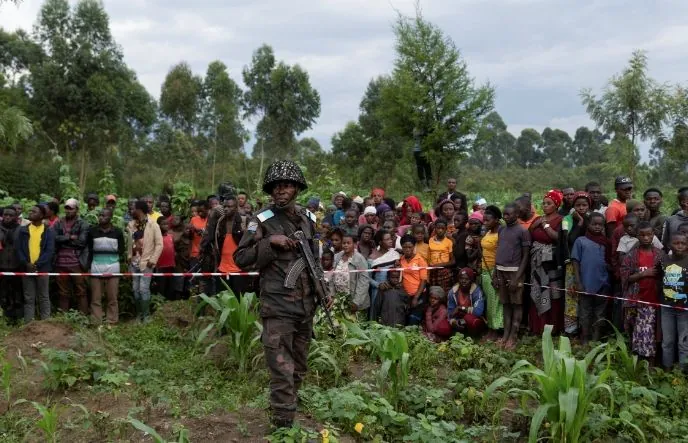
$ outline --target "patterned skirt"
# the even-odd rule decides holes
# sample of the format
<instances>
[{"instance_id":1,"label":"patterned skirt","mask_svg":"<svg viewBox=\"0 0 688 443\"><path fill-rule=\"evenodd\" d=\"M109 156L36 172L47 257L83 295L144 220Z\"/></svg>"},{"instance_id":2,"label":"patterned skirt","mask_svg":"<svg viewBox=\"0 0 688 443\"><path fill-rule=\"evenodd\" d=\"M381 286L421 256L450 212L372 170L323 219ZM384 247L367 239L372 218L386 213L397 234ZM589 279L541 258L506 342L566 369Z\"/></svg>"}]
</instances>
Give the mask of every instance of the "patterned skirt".
<instances>
[{"instance_id":1,"label":"patterned skirt","mask_svg":"<svg viewBox=\"0 0 688 443\"><path fill-rule=\"evenodd\" d=\"M574 291L576 290L575 283L575 274L572 263L566 263L565 284L565 309L564 322L565 332L568 334L575 335L578 331L578 301L579 295Z\"/></svg>"},{"instance_id":2,"label":"patterned skirt","mask_svg":"<svg viewBox=\"0 0 688 443\"><path fill-rule=\"evenodd\" d=\"M442 287L446 295L453 285L453 274L451 270L447 268L443 268L441 269L434 269L430 270L429 275L429 282L430 286L438 286Z\"/></svg>"},{"instance_id":3,"label":"patterned skirt","mask_svg":"<svg viewBox=\"0 0 688 443\"><path fill-rule=\"evenodd\" d=\"M656 353L656 343L655 339L656 335L657 311L653 306L637 306L637 315L632 335L632 351L643 357L654 357Z\"/></svg>"},{"instance_id":4,"label":"patterned skirt","mask_svg":"<svg viewBox=\"0 0 688 443\"><path fill-rule=\"evenodd\" d=\"M504 327L503 314L503 306L499 299L499 295L492 285L492 277L488 271L484 270L481 275L481 287L485 298L487 323L488 328L494 330L502 329Z\"/></svg>"}]
</instances>

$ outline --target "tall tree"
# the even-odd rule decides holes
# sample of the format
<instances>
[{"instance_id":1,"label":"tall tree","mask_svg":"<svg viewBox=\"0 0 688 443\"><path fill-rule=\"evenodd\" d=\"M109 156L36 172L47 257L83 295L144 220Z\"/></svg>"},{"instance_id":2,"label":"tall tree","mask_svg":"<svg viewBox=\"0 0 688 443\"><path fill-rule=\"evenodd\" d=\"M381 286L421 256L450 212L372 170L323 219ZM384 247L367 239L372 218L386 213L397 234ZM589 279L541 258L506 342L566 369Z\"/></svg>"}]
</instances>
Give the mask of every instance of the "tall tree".
<instances>
[{"instance_id":1,"label":"tall tree","mask_svg":"<svg viewBox=\"0 0 688 443\"><path fill-rule=\"evenodd\" d=\"M651 165L658 167L661 182L683 185L688 177L688 89L680 86L675 88L669 102L669 122L651 148Z\"/></svg>"},{"instance_id":2,"label":"tall tree","mask_svg":"<svg viewBox=\"0 0 688 443\"><path fill-rule=\"evenodd\" d=\"M527 128L522 131L516 142L514 153L513 162L523 168L528 168L534 166L542 161L542 147L543 141L541 136L535 129Z\"/></svg>"},{"instance_id":3,"label":"tall tree","mask_svg":"<svg viewBox=\"0 0 688 443\"><path fill-rule=\"evenodd\" d=\"M445 166L466 150L478 130L480 122L493 108L494 90L488 85L476 87L468 72L468 68L454 42L439 28L423 18L421 11L417 8L415 17L399 16L394 27L396 39L396 58L391 82L383 91L385 130L390 134L410 139L419 134L422 150L435 169L434 176L438 182Z\"/></svg>"},{"instance_id":4,"label":"tall tree","mask_svg":"<svg viewBox=\"0 0 688 443\"><path fill-rule=\"evenodd\" d=\"M40 117L41 128L60 148L64 147L68 159L71 151L80 152L80 187L84 187L87 167L91 157L105 155L107 146L118 143L123 135L129 136L132 131L146 131L155 119L155 106L153 100L137 80L135 75L125 64L120 50L112 38L109 27L109 19L101 2L94 0L81 0L71 9L67 0L47 0L42 6L34 31L34 37L46 56L39 62L32 65L28 87L32 90L31 99L32 114Z\"/></svg>"},{"instance_id":5,"label":"tall tree","mask_svg":"<svg viewBox=\"0 0 688 443\"><path fill-rule=\"evenodd\" d=\"M169 118L173 127L182 131L189 135L194 135L197 131L197 127L201 105L202 96L201 96L203 81L201 77L194 75L190 66L187 62L181 62L171 68L166 77L161 88L160 103L160 109L163 115Z\"/></svg>"},{"instance_id":6,"label":"tall tree","mask_svg":"<svg viewBox=\"0 0 688 443\"><path fill-rule=\"evenodd\" d=\"M215 171L219 148L222 159L231 154L239 154L247 137L247 133L240 118L240 111L242 92L236 83L230 77L225 64L219 61L213 61L208 67L203 83L201 109L201 128L205 136L210 143L212 148L211 188L215 190Z\"/></svg>"},{"instance_id":7,"label":"tall tree","mask_svg":"<svg viewBox=\"0 0 688 443\"><path fill-rule=\"evenodd\" d=\"M506 167L508 159L513 157L513 152L515 148L516 138L507 130L507 126L500 115L495 110L484 118L481 123L475 139L471 145L467 162L482 169Z\"/></svg>"},{"instance_id":8,"label":"tall tree","mask_svg":"<svg viewBox=\"0 0 688 443\"><path fill-rule=\"evenodd\" d=\"M572 152L572 140L568 133L559 129L552 129L548 127L542 131L542 152L544 160L548 160L557 165L568 167L572 167L572 160L571 156Z\"/></svg>"},{"instance_id":9,"label":"tall tree","mask_svg":"<svg viewBox=\"0 0 688 443\"><path fill-rule=\"evenodd\" d=\"M251 65L244 68L242 72L244 82L248 88L244 95L245 117L259 117L257 128L257 142L254 148L254 157L267 158L286 158L296 142L296 136L311 128L320 113L320 97L317 91L311 86L308 73L298 65L291 66L281 62L277 63L272 48L264 44L254 52Z\"/></svg>"},{"instance_id":10,"label":"tall tree","mask_svg":"<svg viewBox=\"0 0 688 443\"><path fill-rule=\"evenodd\" d=\"M571 158L573 166L577 167L604 162L607 136L603 134L597 129L591 130L586 127L579 127L576 131L572 145L573 151Z\"/></svg>"},{"instance_id":11,"label":"tall tree","mask_svg":"<svg viewBox=\"0 0 688 443\"><path fill-rule=\"evenodd\" d=\"M667 122L668 100L667 88L648 76L647 57L643 51L636 50L633 54L628 65L621 74L613 77L603 91L602 96L598 98L588 89L581 90L581 98L592 120L606 133L611 135L616 140L623 136L629 140L630 145L623 144L629 148L619 152L623 155L630 155L631 175L635 178L635 165L639 163L640 157L637 142L655 138L660 134L663 126Z\"/></svg>"}]
</instances>

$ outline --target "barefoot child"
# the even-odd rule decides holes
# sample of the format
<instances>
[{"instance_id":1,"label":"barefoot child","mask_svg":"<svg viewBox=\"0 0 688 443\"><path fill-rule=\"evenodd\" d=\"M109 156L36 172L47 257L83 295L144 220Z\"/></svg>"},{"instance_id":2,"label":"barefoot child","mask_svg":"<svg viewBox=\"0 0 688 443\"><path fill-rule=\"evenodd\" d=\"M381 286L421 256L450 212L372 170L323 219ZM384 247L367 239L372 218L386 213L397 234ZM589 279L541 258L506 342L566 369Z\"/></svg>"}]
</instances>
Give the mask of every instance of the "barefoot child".
<instances>
[{"instance_id":1,"label":"barefoot child","mask_svg":"<svg viewBox=\"0 0 688 443\"><path fill-rule=\"evenodd\" d=\"M516 204L507 204L504 209L502 216L506 223L504 227L500 228L493 279L493 285L499 292L499 299L503 306L504 330L503 337L498 341L498 345L502 344L508 349L514 349L517 343L519 330L523 315L523 286L525 279L525 271L529 261L529 255L531 243L530 233L518 221L518 208Z\"/></svg>"},{"instance_id":2,"label":"barefoot child","mask_svg":"<svg viewBox=\"0 0 688 443\"><path fill-rule=\"evenodd\" d=\"M590 217L586 235L577 239L574 244L571 257L576 278L576 287L579 292L579 318L581 326L581 340L584 345L592 338L595 342L599 340L606 306L606 298L590 294L602 294L607 295L611 292L611 288L608 267L610 253L609 241L604 233L604 216L598 213L593 213Z\"/></svg>"}]
</instances>

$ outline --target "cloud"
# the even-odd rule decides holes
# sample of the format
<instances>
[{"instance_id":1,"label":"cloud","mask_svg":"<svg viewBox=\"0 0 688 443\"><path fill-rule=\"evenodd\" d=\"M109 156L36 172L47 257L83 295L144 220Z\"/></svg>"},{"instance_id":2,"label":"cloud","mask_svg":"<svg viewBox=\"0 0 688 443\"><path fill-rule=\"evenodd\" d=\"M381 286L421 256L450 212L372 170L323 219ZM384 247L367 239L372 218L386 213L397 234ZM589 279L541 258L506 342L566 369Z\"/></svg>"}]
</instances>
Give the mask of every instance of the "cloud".
<instances>
[{"instance_id":1,"label":"cloud","mask_svg":"<svg viewBox=\"0 0 688 443\"><path fill-rule=\"evenodd\" d=\"M558 127L572 134L579 125L591 125L577 95L581 88L590 87L598 92L612 75L621 71L635 48L649 50L650 74L662 82L683 82L688 62L682 55L688 42L688 2L673 0L662 2L635 2L632 8L623 3L604 0L583 0L576 2L533 0L426 0L421 2L422 13L452 38L468 63L470 72L478 83L491 82L497 89L496 109L516 135L524 128ZM314 136L327 148L333 133L358 116L358 105L370 79L391 71L394 57L394 38L392 27L398 13L413 14L416 0L231 0L206 0L199 2L184 0L110 0L105 2L114 37L123 49L125 60L153 96L158 97L161 85L170 67L183 60L189 62L196 73L203 74L211 61L219 59L227 65L234 80L242 85L241 68L250 63L252 52L264 42L273 46L278 59L298 64L308 71L312 83L321 94L322 112L316 125L303 136ZM26 0L18 7L6 4L0 7L0 26L30 30L40 8L42 0Z\"/></svg>"}]
</instances>

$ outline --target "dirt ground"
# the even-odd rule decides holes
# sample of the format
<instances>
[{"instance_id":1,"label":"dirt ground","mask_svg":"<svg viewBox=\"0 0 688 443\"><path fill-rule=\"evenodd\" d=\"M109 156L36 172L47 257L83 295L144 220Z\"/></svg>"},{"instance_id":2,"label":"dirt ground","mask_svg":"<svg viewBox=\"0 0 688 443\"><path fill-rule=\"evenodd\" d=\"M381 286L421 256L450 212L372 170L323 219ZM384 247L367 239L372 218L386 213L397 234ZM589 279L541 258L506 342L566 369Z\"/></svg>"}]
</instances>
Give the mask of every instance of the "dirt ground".
<instances>
[{"instance_id":1,"label":"dirt ground","mask_svg":"<svg viewBox=\"0 0 688 443\"><path fill-rule=\"evenodd\" d=\"M131 408L139 407L141 419L163 436L173 435L180 424L189 430L191 442L261 442L271 432L267 411L247 408L234 412L220 411L198 418L173 416L169 411L152 407L147 399L133 400L126 392L116 395L93 392L87 387L56 394L47 392L42 386L43 378L39 368L31 362L41 356L41 348L72 349L82 352L97 349L97 345L80 337L69 324L53 321L36 321L11 333L2 340L2 346L6 351L6 356L15 369L19 371L22 358L26 363L26 369L21 382L13 388L13 401L21 397L29 401L60 403L62 410L61 423L84 413L80 409L70 405L82 405L90 412L92 425L87 429L64 430L60 433L61 439L68 437L71 443L93 443L107 441L136 442L149 442L154 440L125 422ZM159 314L169 326L182 329L189 327L194 317L192 312L166 311L164 306ZM39 418L32 406L28 402L13 407L13 411L29 417ZM320 431L324 426L299 413L297 420L302 426ZM44 437L37 431L32 431L32 435L26 435L27 441L40 441ZM120 428L119 437L115 437L102 430L107 427L109 433L114 428ZM352 438L344 436L338 439L343 442L354 442ZM7 410L7 401L0 401L0 410Z\"/></svg>"}]
</instances>

